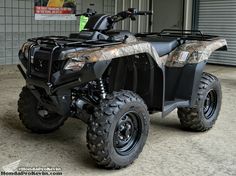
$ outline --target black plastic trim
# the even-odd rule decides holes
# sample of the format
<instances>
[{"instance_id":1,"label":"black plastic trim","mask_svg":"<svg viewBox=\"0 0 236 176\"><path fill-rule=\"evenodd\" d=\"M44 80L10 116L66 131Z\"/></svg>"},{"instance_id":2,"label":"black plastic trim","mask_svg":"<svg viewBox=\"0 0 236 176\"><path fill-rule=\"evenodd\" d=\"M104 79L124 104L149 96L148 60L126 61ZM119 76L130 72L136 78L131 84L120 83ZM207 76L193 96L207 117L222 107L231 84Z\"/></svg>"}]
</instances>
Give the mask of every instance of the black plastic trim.
<instances>
[{"instance_id":1,"label":"black plastic trim","mask_svg":"<svg viewBox=\"0 0 236 176\"><path fill-rule=\"evenodd\" d=\"M195 105L195 103L200 82L201 77L207 61L204 61L197 64L188 64L183 67L179 68L170 67L166 67L166 74L165 95L165 102L171 102L175 103L177 101L181 100L185 101L189 101L191 107Z\"/></svg>"}]
</instances>

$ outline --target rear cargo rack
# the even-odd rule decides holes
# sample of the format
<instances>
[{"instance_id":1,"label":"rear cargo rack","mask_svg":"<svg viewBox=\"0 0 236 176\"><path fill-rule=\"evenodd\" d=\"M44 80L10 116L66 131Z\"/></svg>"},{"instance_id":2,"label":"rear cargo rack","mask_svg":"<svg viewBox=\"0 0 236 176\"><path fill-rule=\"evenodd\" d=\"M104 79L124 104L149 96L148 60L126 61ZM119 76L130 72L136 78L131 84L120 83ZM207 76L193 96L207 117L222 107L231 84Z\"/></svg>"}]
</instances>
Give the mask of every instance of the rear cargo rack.
<instances>
[{"instance_id":1,"label":"rear cargo rack","mask_svg":"<svg viewBox=\"0 0 236 176\"><path fill-rule=\"evenodd\" d=\"M205 41L209 41L218 38L218 36L210 35L206 35L201 32L202 31L196 30L183 30L169 29L165 29L158 33L142 33L136 34L136 37L146 37L151 36L166 37L170 37L177 38L185 40L194 40Z\"/></svg>"}]
</instances>

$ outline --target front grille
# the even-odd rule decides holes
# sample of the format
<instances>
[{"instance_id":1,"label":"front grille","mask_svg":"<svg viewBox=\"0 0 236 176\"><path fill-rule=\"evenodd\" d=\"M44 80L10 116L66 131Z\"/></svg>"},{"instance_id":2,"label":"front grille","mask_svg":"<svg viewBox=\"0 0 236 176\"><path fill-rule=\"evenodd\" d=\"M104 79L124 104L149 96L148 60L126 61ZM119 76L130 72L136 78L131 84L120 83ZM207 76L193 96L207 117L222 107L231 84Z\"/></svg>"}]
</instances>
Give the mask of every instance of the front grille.
<instances>
[{"instance_id":1,"label":"front grille","mask_svg":"<svg viewBox=\"0 0 236 176\"><path fill-rule=\"evenodd\" d=\"M31 75L42 79L44 80L48 80L49 74L49 68L51 57L52 52L52 48L50 47L40 47L34 52L33 56L34 56L32 61L31 62ZM63 68L64 64L65 61L59 60L57 60L59 53L60 52L55 52L53 55L52 61L51 74L51 75L59 71Z\"/></svg>"},{"instance_id":2,"label":"front grille","mask_svg":"<svg viewBox=\"0 0 236 176\"><path fill-rule=\"evenodd\" d=\"M49 60L38 59L34 59L33 66L33 67L36 72L44 73L48 73L49 65Z\"/></svg>"},{"instance_id":3,"label":"front grille","mask_svg":"<svg viewBox=\"0 0 236 176\"><path fill-rule=\"evenodd\" d=\"M31 65L32 69L33 72L31 73L35 76L37 76L41 78L47 78L48 74L49 66L49 62L51 58L50 50L46 51L47 50L40 50L42 49L39 50L34 53L34 57L33 61Z\"/></svg>"}]
</instances>

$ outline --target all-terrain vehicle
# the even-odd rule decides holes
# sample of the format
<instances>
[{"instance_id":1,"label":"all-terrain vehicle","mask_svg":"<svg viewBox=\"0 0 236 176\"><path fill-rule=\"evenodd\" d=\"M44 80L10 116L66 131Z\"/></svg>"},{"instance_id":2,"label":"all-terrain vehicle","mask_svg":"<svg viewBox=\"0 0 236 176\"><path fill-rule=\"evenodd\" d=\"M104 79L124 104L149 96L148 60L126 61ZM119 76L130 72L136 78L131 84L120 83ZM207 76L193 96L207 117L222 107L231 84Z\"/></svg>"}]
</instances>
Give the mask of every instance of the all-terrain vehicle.
<instances>
[{"instance_id":1,"label":"all-terrain vehicle","mask_svg":"<svg viewBox=\"0 0 236 176\"><path fill-rule=\"evenodd\" d=\"M26 81L26 85L21 92L18 107L20 118L25 127L36 133L49 133L59 128L69 116L81 119L88 125L87 132L87 145L91 156L97 164L106 168L118 169L129 165L139 156L147 139L149 128L149 113L162 112L163 118L177 108L180 121L184 129L201 132L209 130L217 120L221 106L222 95L220 82L216 77L203 71L209 57L214 50L227 50L226 40L217 36L205 35L199 31L165 30L159 33L147 33L133 34L128 31L121 31L113 29L115 23L128 18L135 20L136 15L151 15L153 12L140 12L135 9L130 9L113 16L93 13L86 13L90 18L83 31L66 37L62 36L52 36L29 39L22 47L19 53L19 57L23 66L17 65Z\"/></svg>"}]
</instances>

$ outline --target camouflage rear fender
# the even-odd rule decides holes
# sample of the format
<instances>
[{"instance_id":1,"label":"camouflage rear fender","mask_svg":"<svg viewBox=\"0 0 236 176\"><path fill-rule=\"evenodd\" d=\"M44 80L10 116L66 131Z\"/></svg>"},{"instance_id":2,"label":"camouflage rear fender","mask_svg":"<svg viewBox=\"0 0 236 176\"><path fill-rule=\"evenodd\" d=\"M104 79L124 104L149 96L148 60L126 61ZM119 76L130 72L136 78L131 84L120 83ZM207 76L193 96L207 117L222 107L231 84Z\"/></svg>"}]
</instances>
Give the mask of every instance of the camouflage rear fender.
<instances>
[{"instance_id":1,"label":"camouflage rear fender","mask_svg":"<svg viewBox=\"0 0 236 176\"><path fill-rule=\"evenodd\" d=\"M163 57L162 61L166 63L164 64L169 67L182 67L187 64L195 64L208 60L211 55L214 51L218 50L224 47L227 47L227 43L225 39L217 38L217 39L209 41L188 41L184 44L180 46L173 51L167 56L169 57Z\"/></svg>"}]
</instances>

